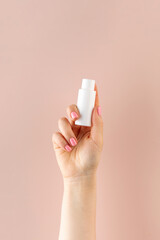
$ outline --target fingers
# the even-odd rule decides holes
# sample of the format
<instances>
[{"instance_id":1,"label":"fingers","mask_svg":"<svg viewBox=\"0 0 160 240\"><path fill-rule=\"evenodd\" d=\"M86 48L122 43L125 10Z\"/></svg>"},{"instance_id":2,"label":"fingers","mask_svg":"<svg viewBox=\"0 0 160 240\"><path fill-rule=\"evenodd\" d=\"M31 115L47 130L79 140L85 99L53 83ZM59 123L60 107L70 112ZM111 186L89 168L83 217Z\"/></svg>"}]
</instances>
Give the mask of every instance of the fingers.
<instances>
[{"instance_id":1,"label":"fingers","mask_svg":"<svg viewBox=\"0 0 160 240\"><path fill-rule=\"evenodd\" d=\"M78 136L81 126L79 125L75 125L75 121L80 117L80 115L77 105L73 104L69 106L68 106L66 110L70 124L73 130L73 133L74 131L76 137Z\"/></svg>"},{"instance_id":2,"label":"fingers","mask_svg":"<svg viewBox=\"0 0 160 240\"><path fill-rule=\"evenodd\" d=\"M60 132L55 132L52 137L52 141L54 145L55 149L57 146L69 152L73 149L73 147L77 145L78 141L76 136L79 130L80 126L76 125L75 126L75 122L80 116L79 110L75 104L71 104L73 105L68 106L66 110L69 118L69 120L65 117L60 118L58 121L58 125Z\"/></svg>"},{"instance_id":3,"label":"fingers","mask_svg":"<svg viewBox=\"0 0 160 240\"><path fill-rule=\"evenodd\" d=\"M58 124L58 125L60 132L57 132L53 133L52 139L54 146L55 149L57 146L65 150L66 151L70 152L75 145L77 145L77 139L75 135L67 118L63 117L59 119Z\"/></svg>"},{"instance_id":4,"label":"fingers","mask_svg":"<svg viewBox=\"0 0 160 240\"><path fill-rule=\"evenodd\" d=\"M73 146L77 145L78 142L76 137L68 120L66 117L63 117L59 119L58 124L59 129L61 133L64 137L70 146L75 147Z\"/></svg>"},{"instance_id":5,"label":"fingers","mask_svg":"<svg viewBox=\"0 0 160 240\"><path fill-rule=\"evenodd\" d=\"M59 132L55 132L55 134L54 132L52 136L52 140L54 147L55 150L57 147L57 146L61 148L66 151L70 152L72 149L68 144L68 143L61 133Z\"/></svg>"},{"instance_id":6,"label":"fingers","mask_svg":"<svg viewBox=\"0 0 160 240\"><path fill-rule=\"evenodd\" d=\"M98 88L95 82L95 89L94 89L96 92L95 105L95 107L99 106L100 102L99 104L99 99Z\"/></svg>"},{"instance_id":7,"label":"fingers","mask_svg":"<svg viewBox=\"0 0 160 240\"><path fill-rule=\"evenodd\" d=\"M79 126L74 124L74 123L80 116L79 109L78 111L77 105L73 104L69 106L68 106L66 110L67 114L69 118L69 121L72 126L74 125L75 126Z\"/></svg>"}]
</instances>

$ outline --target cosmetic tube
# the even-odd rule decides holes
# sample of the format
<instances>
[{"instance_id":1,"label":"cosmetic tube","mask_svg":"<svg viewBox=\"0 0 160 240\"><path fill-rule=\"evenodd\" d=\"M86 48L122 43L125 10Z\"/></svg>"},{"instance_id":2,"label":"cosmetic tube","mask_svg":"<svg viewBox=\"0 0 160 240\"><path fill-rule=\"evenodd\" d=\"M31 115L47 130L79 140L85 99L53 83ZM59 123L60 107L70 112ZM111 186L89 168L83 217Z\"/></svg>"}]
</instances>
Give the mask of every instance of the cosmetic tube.
<instances>
[{"instance_id":1,"label":"cosmetic tube","mask_svg":"<svg viewBox=\"0 0 160 240\"><path fill-rule=\"evenodd\" d=\"M96 91L94 91L95 84L95 80L87 79L82 79L82 85L78 92L77 106L80 113L80 118L75 121L75 125L87 126L91 126L91 121L92 111L94 107L95 103Z\"/></svg>"}]
</instances>

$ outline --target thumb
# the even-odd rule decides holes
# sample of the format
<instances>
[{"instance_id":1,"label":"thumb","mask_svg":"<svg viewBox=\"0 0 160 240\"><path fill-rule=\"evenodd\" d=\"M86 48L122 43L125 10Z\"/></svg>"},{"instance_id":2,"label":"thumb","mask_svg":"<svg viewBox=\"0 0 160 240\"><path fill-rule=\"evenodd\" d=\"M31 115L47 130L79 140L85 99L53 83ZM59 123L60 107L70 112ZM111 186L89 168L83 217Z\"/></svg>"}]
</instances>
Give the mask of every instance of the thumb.
<instances>
[{"instance_id":1,"label":"thumb","mask_svg":"<svg viewBox=\"0 0 160 240\"><path fill-rule=\"evenodd\" d=\"M95 86L96 94L95 106L92 112L92 116L91 120L92 124L91 130L91 134L90 136L96 144L100 150L102 150L103 144L103 120L101 114L101 108L99 104L99 98L98 93L97 86Z\"/></svg>"}]
</instances>

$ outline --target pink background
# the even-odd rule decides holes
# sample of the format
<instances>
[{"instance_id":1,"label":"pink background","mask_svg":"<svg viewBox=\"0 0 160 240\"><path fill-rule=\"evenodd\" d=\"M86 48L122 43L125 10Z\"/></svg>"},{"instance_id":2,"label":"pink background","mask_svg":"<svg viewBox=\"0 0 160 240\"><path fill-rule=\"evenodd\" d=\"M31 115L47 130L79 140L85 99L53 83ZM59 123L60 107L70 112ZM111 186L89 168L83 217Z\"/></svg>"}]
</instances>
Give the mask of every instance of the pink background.
<instances>
[{"instance_id":1,"label":"pink background","mask_svg":"<svg viewBox=\"0 0 160 240\"><path fill-rule=\"evenodd\" d=\"M77 94L83 77L97 80L104 123L104 149L98 173L97 218L97 240L160 240L160 234L160 0L142 0L130 1L126 0L80 1L71 0L67 1L17 0L5 0L0 2L0 114L1 118L0 133L0 240L49 240L58 239L61 205L63 189L62 178L53 152L51 138L53 132L58 130L57 120L61 117L66 115L67 106L77 101Z\"/></svg>"}]
</instances>

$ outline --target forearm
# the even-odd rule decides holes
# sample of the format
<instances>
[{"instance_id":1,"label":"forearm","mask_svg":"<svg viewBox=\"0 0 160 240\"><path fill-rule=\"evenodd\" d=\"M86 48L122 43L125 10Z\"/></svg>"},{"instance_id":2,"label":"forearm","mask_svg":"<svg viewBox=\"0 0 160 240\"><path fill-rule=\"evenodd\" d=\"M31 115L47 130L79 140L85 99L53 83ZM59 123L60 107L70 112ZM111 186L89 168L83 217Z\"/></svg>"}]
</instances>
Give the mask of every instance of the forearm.
<instances>
[{"instance_id":1,"label":"forearm","mask_svg":"<svg viewBox=\"0 0 160 240\"><path fill-rule=\"evenodd\" d=\"M64 190L62 206L60 231L59 240L95 240L96 238L96 175L85 176L77 178L70 180L64 180Z\"/></svg>"}]
</instances>

